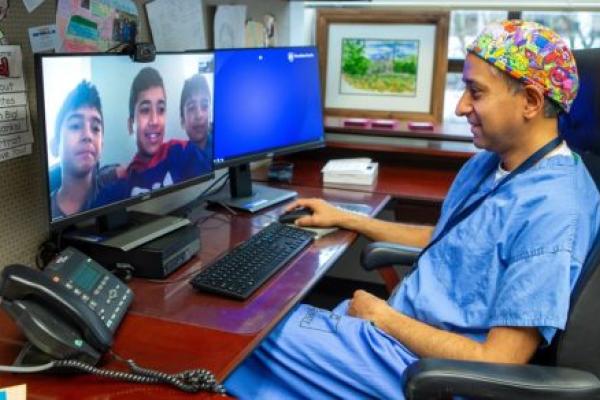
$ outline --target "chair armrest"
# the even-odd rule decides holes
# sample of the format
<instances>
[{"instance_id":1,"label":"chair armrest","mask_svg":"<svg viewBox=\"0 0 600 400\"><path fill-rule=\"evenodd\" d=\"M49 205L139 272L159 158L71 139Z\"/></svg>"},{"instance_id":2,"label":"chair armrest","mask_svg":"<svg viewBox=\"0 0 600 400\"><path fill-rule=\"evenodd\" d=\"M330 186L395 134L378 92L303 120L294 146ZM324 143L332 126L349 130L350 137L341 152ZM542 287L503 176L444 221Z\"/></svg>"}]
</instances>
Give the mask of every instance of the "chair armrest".
<instances>
[{"instance_id":1,"label":"chair armrest","mask_svg":"<svg viewBox=\"0 0 600 400\"><path fill-rule=\"evenodd\" d=\"M445 399L453 395L476 399L511 399L515 400L550 399L600 399L600 380L594 375L585 371L568 368L533 365L503 364L435 359L422 359L408 367L403 376L405 396L408 400L429 399Z\"/></svg>"},{"instance_id":2,"label":"chair armrest","mask_svg":"<svg viewBox=\"0 0 600 400\"><path fill-rule=\"evenodd\" d=\"M412 265L421 251L420 248L385 242L373 242L368 245L362 250L361 257L361 264L365 270L372 270L377 268L394 264L408 265Z\"/></svg>"}]
</instances>

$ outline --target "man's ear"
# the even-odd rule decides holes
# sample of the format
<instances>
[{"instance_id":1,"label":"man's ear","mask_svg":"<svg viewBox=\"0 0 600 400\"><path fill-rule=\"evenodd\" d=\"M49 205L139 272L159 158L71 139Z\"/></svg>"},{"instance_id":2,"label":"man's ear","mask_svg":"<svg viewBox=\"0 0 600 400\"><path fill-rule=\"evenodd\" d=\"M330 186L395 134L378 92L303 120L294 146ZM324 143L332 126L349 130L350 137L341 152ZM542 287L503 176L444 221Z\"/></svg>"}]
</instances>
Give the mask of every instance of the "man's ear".
<instances>
[{"instance_id":1,"label":"man's ear","mask_svg":"<svg viewBox=\"0 0 600 400\"><path fill-rule=\"evenodd\" d=\"M543 114L544 101L545 97L542 89L534 85L525 85L523 93L525 102L525 106L523 112L524 118L528 119L532 119L539 114Z\"/></svg>"},{"instance_id":2,"label":"man's ear","mask_svg":"<svg viewBox=\"0 0 600 400\"><path fill-rule=\"evenodd\" d=\"M132 118L128 118L128 126L129 134L132 135L133 133L133 124L134 122Z\"/></svg>"},{"instance_id":3,"label":"man's ear","mask_svg":"<svg viewBox=\"0 0 600 400\"><path fill-rule=\"evenodd\" d=\"M184 131L185 129L185 119L184 117L180 117L180 121L181 127Z\"/></svg>"}]
</instances>

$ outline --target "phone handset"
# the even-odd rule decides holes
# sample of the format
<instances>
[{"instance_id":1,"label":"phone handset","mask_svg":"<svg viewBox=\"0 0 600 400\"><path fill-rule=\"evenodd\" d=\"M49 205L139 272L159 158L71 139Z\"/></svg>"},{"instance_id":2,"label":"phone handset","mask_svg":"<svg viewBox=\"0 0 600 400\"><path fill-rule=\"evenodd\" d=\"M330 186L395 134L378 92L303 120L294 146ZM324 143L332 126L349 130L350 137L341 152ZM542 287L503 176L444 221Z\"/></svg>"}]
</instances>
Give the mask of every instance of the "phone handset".
<instances>
[{"instance_id":1,"label":"phone handset","mask_svg":"<svg viewBox=\"0 0 600 400\"><path fill-rule=\"evenodd\" d=\"M38 322L44 324L47 332L49 320L45 320L45 314L56 321L66 321L61 325L73 326L78 329L85 342L101 353L107 352L112 343L112 333L96 313L91 310L81 299L44 274L22 265L9 265L2 272L2 280L0 284L0 291L5 302L4 306L10 314L19 313L19 321L26 323ZM29 314L33 314L30 321L23 320ZM37 340L37 336L29 339L33 342ZM26 326L31 327L36 326L29 324ZM27 336L28 330L24 329Z\"/></svg>"}]
</instances>

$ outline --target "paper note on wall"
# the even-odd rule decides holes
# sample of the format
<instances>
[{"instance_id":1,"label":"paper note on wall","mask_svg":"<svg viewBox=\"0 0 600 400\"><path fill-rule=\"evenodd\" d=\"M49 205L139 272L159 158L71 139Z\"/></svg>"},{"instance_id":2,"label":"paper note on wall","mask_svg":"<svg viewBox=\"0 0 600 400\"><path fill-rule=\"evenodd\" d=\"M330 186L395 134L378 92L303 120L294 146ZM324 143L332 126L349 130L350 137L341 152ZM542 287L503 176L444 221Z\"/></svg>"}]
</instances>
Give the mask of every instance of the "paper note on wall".
<instances>
[{"instance_id":1,"label":"paper note on wall","mask_svg":"<svg viewBox=\"0 0 600 400\"><path fill-rule=\"evenodd\" d=\"M102 52L122 44L135 41L139 23L137 5L131 0L57 0L56 22L59 52Z\"/></svg>"},{"instance_id":2,"label":"paper note on wall","mask_svg":"<svg viewBox=\"0 0 600 400\"><path fill-rule=\"evenodd\" d=\"M246 19L246 5L223 5L217 7L214 19L214 48L235 48L244 47L245 43L245 34L244 36Z\"/></svg>"},{"instance_id":3,"label":"paper note on wall","mask_svg":"<svg viewBox=\"0 0 600 400\"><path fill-rule=\"evenodd\" d=\"M246 22L245 33L245 46L253 48L254 47L265 47L265 28L262 23L257 21L250 20Z\"/></svg>"},{"instance_id":4,"label":"paper note on wall","mask_svg":"<svg viewBox=\"0 0 600 400\"><path fill-rule=\"evenodd\" d=\"M0 47L0 162L13 158L30 154L32 149L33 138L30 121L30 116L22 64L22 55L20 46L6 45Z\"/></svg>"},{"instance_id":5,"label":"paper note on wall","mask_svg":"<svg viewBox=\"0 0 600 400\"><path fill-rule=\"evenodd\" d=\"M23 4L24 4L26 8L29 13L33 12L36 8L42 4L45 0L23 0Z\"/></svg>"},{"instance_id":6,"label":"paper note on wall","mask_svg":"<svg viewBox=\"0 0 600 400\"><path fill-rule=\"evenodd\" d=\"M204 27L204 17L203 2L200 0L155 0L146 4L146 9L154 43L157 51L181 51L207 48Z\"/></svg>"},{"instance_id":7,"label":"paper note on wall","mask_svg":"<svg viewBox=\"0 0 600 400\"><path fill-rule=\"evenodd\" d=\"M54 51L57 46L57 38L56 25L48 25L42 26L32 27L28 29L31 48L33 53L37 53L49 51Z\"/></svg>"}]
</instances>

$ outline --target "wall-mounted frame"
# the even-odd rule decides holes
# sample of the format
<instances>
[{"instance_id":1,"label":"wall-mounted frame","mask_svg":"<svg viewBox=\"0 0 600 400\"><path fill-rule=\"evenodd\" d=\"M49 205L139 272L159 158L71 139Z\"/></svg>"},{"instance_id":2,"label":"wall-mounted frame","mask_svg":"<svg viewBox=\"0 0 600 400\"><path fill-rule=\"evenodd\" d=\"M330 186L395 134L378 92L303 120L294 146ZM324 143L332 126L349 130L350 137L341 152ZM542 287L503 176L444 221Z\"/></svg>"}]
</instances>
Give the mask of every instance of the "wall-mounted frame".
<instances>
[{"instance_id":1,"label":"wall-mounted frame","mask_svg":"<svg viewBox=\"0 0 600 400\"><path fill-rule=\"evenodd\" d=\"M319 50L324 98L325 115L337 116L428 121L438 123L442 121L444 92L447 66L447 53L449 14L445 12L420 12L395 9L340 8L336 9L319 9L317 15L317 45Z\"/></svg>"}]
</instances>

